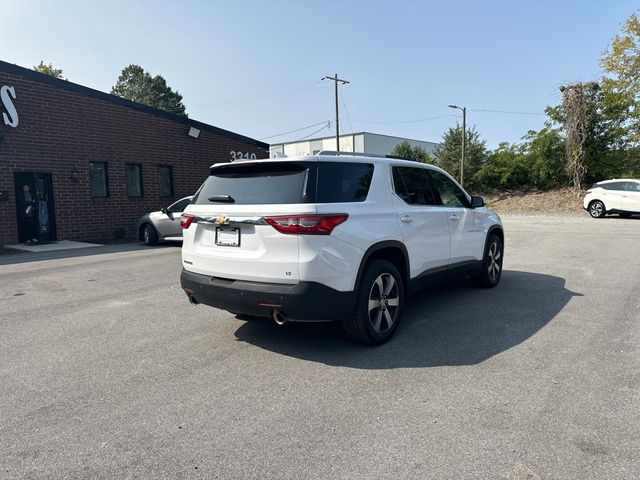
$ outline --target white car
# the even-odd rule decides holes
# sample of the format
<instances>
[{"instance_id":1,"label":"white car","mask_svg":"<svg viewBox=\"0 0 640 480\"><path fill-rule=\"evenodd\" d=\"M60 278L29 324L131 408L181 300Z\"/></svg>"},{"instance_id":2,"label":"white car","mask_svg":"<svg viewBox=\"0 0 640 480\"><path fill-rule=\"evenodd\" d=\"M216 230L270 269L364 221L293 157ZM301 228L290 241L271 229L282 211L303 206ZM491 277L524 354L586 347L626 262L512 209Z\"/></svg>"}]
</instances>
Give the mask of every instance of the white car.
<instances>
[{"instance_id":1,"label":"white car","mask_svg":"<svg viewBox=\"0 0 640 480\"><path fill-rule=\"evenodd\" d=\"M349 338L367 344L381 344L390 338L397 328L405 300L409 294L435 282L457 276L473 276L484 288L498 285L502 269L504 237L501 221L497 214L485 206L483 197L471 197L444 170L415 161L331 152L322 152L313 156L237 162L212 166L210 175L182 216L183 236L181 285L193 304L201 303L239 314L271 317L279 324L289 321L342 321Z\"/></svg>"},{"instance_id":2,"label":"white car","mask_svg":"<svg viewBox=\"0 0 640 480\"><path fill-rule=\"evenodd\" d=\"M600 182L593 184L586 194L583 201L583 208L588 211L591 216L595 218L601 218L608 214L616 213L620 216L626 218L630 217L633 213L640 213L640 180L636 179L614 179Z\"/></svg>"}]
</instances>

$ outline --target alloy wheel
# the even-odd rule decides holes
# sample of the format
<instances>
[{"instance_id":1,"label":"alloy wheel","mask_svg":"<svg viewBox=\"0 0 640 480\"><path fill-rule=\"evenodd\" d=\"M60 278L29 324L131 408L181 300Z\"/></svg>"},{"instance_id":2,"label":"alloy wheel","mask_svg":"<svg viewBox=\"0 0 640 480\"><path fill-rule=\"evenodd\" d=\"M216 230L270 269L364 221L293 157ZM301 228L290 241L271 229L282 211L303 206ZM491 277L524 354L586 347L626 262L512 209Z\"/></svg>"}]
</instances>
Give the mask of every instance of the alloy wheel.
<instances>
[{"instance_id":1,"label":"alloy wheel","mask_svg":"<svg viewBox=\"0 0 640 480\"><path fill-rule=\"evenodd\" d=\"M598 217L602 216L603 210L603 205L599 202L593 202L590 207L590 214L594 217Z\"/></svg>"},{"instance_id":2,"label":"alloy wheel","mask_svg":"<svg viewBox=\"0 0 640 480\"><path fill-rule=\"evenodd\" d=\"M390 273L384 273L379 275L373 283L369 295L368 308L369 320L374 330L378 333L383 333L391 329L396 321L400 304L399 288L395 279Z\"/></svg>"},{"instance_id":3,"label":"alloy wheel","mask_svg":"<svg viewBox=\"0 0 640 480\"><path fill-rule=\"evenodd\" d=\"M488 275L490 280L495 283L497 279L501 269L500 261L502 254L500 247L498 242L494 241L491 245L489 249L488 256Z\"/></svg>"}]
</instances>

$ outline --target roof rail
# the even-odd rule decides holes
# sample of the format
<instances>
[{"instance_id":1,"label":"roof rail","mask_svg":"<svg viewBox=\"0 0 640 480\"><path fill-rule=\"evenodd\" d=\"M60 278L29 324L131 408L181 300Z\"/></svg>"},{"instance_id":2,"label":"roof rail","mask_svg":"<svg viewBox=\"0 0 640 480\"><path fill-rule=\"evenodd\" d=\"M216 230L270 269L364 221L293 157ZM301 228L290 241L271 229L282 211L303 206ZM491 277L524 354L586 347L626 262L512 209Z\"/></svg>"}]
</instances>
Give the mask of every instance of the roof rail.
<instances>
[{"instance_id":1,"label":"roof rail","mask_svg":"<svg viewBox=\"0 0 640 480\"><path fill-rule=\"evenodd\" d=\"M413 159L406 157L399 156L393 155L385 155L385 158L398 159L403 160L407 160L412 161Z\"/></svg>"},{"instance_id":2,"label":"roof rail","mask_svg":"<svg viewBox=\"0 0 640 480\"><path fill-rule=\"evenodd\" d=\"M342 155L346 156L367 157L385 158L387 156L379 154L375 154L356 152L334 151L327 150L323 150L314 155L331 155L338 156Z\"/></svg>"}]
</instances>

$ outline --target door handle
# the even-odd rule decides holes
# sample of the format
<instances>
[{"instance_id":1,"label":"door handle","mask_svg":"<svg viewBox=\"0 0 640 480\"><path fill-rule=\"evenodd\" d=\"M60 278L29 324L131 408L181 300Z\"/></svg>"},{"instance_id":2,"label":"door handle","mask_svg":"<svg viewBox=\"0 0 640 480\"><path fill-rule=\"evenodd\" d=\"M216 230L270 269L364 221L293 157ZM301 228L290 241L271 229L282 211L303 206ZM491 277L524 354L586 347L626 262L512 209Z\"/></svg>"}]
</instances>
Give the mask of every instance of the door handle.
<instances>
[{"instance_id":1,"label":"door handle","mask_svg":"<svg viewBox=\"0 0 640 480\"><path fill-rule=\"evenodd\" d=\"M621 195L622 198L626 198L628 196L625 195Z\"/></svg>"},{"instance_id":2,"label":"door handle","mask_svg":"<svg viewBox=\"0 0 640 480\"><path fill-rule=\"evenodd\" d=\"M458 215L454 214L453 214L448 218L452 221L457 221L461 218Z\"/></svg>"},{"instance_id":3,"label":"door handle","mask_svg":"<svg viewBox=\"0 0 640 480\"><path fill-rule=\"evenodd\" d=\"M405 215L400 218L400 220L403 222L412 222L413 220L413 218L409 215Z\"/></svg>"}]
</instances>

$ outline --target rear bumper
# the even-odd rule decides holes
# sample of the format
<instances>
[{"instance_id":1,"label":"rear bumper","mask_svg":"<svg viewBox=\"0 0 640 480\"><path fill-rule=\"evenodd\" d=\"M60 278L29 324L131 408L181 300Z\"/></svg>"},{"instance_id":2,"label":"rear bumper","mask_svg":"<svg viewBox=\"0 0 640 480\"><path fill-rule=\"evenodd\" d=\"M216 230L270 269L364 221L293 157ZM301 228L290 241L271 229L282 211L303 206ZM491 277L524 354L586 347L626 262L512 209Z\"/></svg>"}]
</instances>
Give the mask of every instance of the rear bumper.
<instances>
[{"instance_id":1,"label":"rear bumper","mask_svg":"<svg viewBox=\"0 0 640 480\"><path fill-rule=\"evenodd\" d=\"M181 285L192 301L240 314L270 317L274 309L279 311L292 321L317 321L340 320L350 317L353 313L355 296L353 292L341 292L316 282L300 282L294 285L230 280L189 272L183 269L181 275Z\"/></svg>"}]
</instances>

